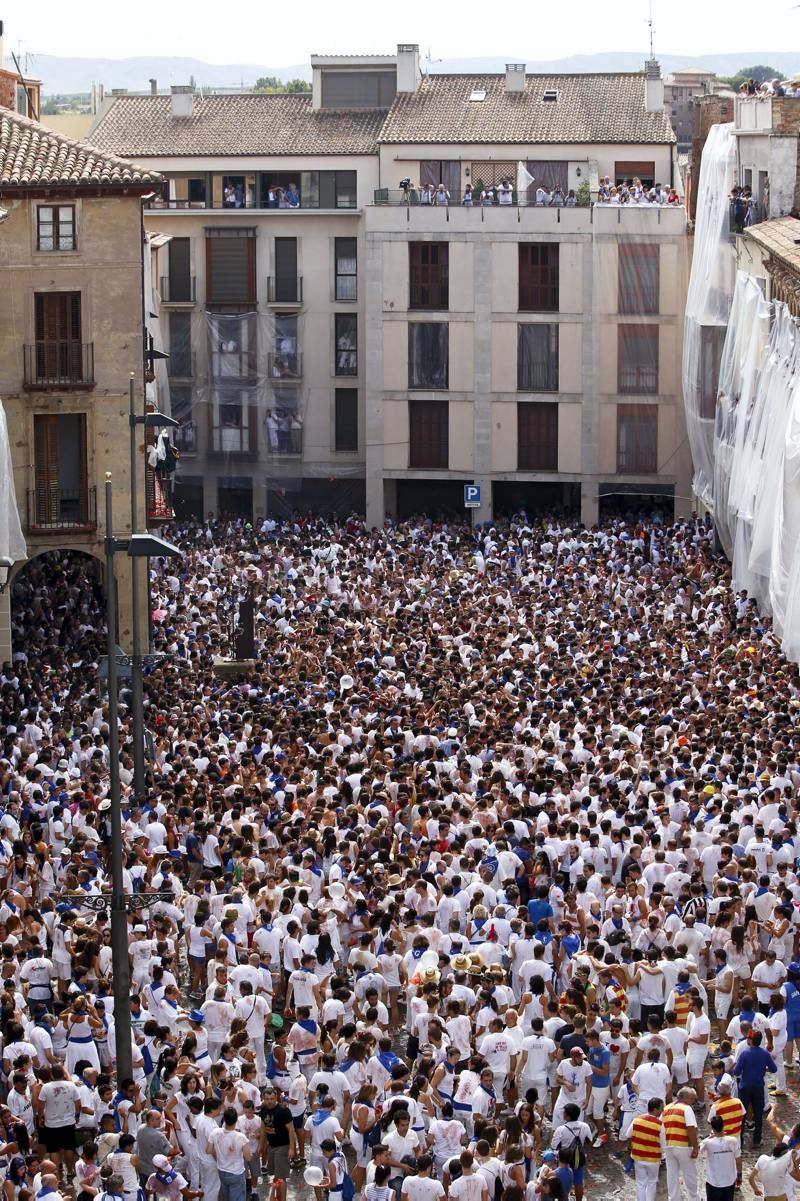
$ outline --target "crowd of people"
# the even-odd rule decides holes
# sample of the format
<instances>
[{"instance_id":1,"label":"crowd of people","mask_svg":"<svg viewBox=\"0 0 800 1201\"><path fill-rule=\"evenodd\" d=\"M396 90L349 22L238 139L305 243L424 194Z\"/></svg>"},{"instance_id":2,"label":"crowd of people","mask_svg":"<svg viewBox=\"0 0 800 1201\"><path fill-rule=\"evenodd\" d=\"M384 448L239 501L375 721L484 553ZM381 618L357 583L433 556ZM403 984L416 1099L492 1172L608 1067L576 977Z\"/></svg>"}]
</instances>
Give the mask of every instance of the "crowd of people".
<instances>
[{"instance_id":1,"label":"crowd of people","mask_svg":"<svg viewBox=\"0 0 800 1201\"><path fill-rule=\"evenodd\" d=\"M731 1201L743 1173L757 1195L789 1199L800 1176L800 1128L776 1121L800 1063L798 673L747 596L734 594L707 524L610 521L596 528L525 516L479 529L419 520L370 531L359 518L188 523L165 530L184 558L152 567L153 666L145 677L146 792L134 796L130 693L121 692L121 781L126 890L174 894L129 919L134 1074L118 1079L109 921L74 900L109 891L109 712L97 666L104 645L101 581L66 554L32 562L14 585L14 660L0 672L0 1126L0 1164L7 1201L137 1201L138 1196L245 1201L267 1176L272 1195L372 1201L582 1201L615 1162L640 1201L652 1201L663 1164L669 1199ZM238 681L217 677L214 658L230 653L226 599L238 590L254 594L257 669Z\"/></svg>"}]
</instances>

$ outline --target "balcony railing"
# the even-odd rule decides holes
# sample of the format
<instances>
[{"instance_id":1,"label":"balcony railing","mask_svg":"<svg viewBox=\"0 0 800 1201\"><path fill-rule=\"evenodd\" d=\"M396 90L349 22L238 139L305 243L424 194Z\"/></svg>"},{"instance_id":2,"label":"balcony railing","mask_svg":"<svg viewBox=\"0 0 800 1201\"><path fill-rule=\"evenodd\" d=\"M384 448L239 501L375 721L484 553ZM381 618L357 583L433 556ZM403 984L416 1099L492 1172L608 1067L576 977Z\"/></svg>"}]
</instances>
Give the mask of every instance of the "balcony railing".
<instances>
[{"instance_id":1,"label":"balcony railing","mask_svg":"<svg viewBox=\"0 0 800 1201\"><path fill-rule=\"evenodd\" d=\"M27 491L27 528L32 533L51 531L89 531L95 529L97 524L95 487L73 490L62 489L58 484L49 484Z\"/></svg>"},{"instance_id":2,"label":"balcony railing","mask_svg":"<svg viewBox=\"0 0 800 1201\"><path fill-rule=\"evenodd\" d=\"M518 374L518 391L558 392L558 371L557 364L541 363L522 364Z\"/></svg>"},{"instance_id":3,"label":"balcony railing","mask_svg":"<svg viewBox=\"0 0 800 1201\"><path fill-rule=\"evenodd\" d=\"M167 362L167 370L170 380L193 380L196 375L196 355L194 351L176 350L169 351L170 356Z\"/></svg>"},{"instance_id":4,"label":"balcony railing","mask_svg":"<svg viewBox=\"0 0 800 1201\"><path fill-rule=\"evenodd\" d=\"M744 230L765 220L764 208L752 197L749 201L738 203L732 201L729 207L729 229L731 234L742 234Z\"/></svg>"},{"instance_id":5,"label":"balcony railing","mask_svg":"<svg viewBox=\"0 0 800 1201\"><path fill-rule=\"evenodd\" d=\"M518 193L514 187L510 193L500 194L495 190L491 199L481 201L479 192L473 197L471 203L465 204L463 194L451 194L447 204L438 202L435 197L424 202L418 190L394 188L374 188L373 205L406 205L410 207L433 208L461 207L465 208L498 207L589 207L589 202L582 192L581 199L567 202L566 197L561 204L536 205L535 198L530 198L524 193Z\"/></svg>"},{"instance_id":6,"label":"balcony railing","mask_svg":"<svg viewBox=\"0 0 800 1201\"><path fill-rule=\"evenodd\" d=\"M209 448L210 453L217 455L233 454L238 455L251 455L256 453L257 447L255 433L250 430L249 426L215 426L212 431L211 444Z\"/></svg>"},{"instance_id":7,"label":"balcony railing","mask_svg":"<svg viewBox=\"0 0 800 1201\"><path fill-rule=\"evenodd\" d=\"M617 459L617 474L641 474L645 475L656 474L658 469L656 448L643 447L630 449L618 448Z\"/></svg>"},{"instance_id":8,"label":"balcony railing","mask_svg":"<svg viewBox=\"0 0 800 1201\"><path fill-rule=\"evenodd\" d=\"M302 288L302 276L280 276L268 278L268 304L301 304L303 299Z\"/></svg>"},{"instance_id":9,"label":"balcony railing","mask_svg":"<svg viewBox=\"0 0 800 1201\"><path fill-rule=\"evenodd\" d=\"M24 387L29 390L62 389L91 389L95 386L94 372L93 343L59 340L39 340L24 346Z\"/></svg>"},{"instance_id":10,"label":"balcony railing","mask_svg":"<svg viewBox=\"0 0 800 1201\"><path fill-rule=\"evenodd\" d=\"M196 300L196 280L194 276L173 279L168 276L162 276L160 280L159 292L162 303L171 305L186 304L194 304Z\"/></svg>"},{"instance_id":11,"label":"balcony railing","mask_svg":"<svg viewBox=\"0 0 800 1201\"><path fill-rule=\"evenodd\" d=\"M268 356L268 372L270 377L274 379L281 379L296 380L302 378L302 354L298 352L288 353L270 352Z\"/></svg>"},{"instance_id":12,"label":"balcony railing","mask_svg":"<svg viewBox=\"0 0 800 1201\"><path fill-rule=\"evenodd\" d=\"M268 412L266 424L267 432L267 446L268 454L272 457L300 457L303 452L303 426L296 416L283 413Z\"/></svg>"},{"instance_id":13,"label":"balcony railing","mask_svg":"<svg viewBox=\"0 0 800 1201\"><path fill-rule=\"evenodd\" d=\"M197 429L196 425L192 420L184 423L173 431L172 436L175 447L183 454L193 454L197 452Z\"/></svg>"},{"instance_id":14,"label":"balcony railing","mask_svg":"<svg viewBox=\"0 0 800 1201\"><path fill-rule=\"evenodd\" d=\"M656 367L636 366L621 366L619 373L619 392L627 394L654 394L658 392L658 371Z\"/></svg>"},{"instance_id":15,"label":"balcony railing","mask_svg":"<svg viewBox=\"0 0 800 1201\"><path fill-rule=\"evenodd\" d=\"M172 480L168 477L160 477L153 468L147 465L145 471L145 483L146 517L148 523L153 523L172 520L175 514L172 505Z\"/></svg>"},{"instance_id":16,"label":"balcony railing","mask_svg":"<svg viewBox=\"0 0 800 1201\"><path fill-rule=\"evenodd\" d=\"M248 380L257 378L258 372L257 356L254 351L246 349L238 349L226 350L213 348L211 355L211 373L214 380L230 381L233 385L237 380Z\"/></svg>"}]
</instances>

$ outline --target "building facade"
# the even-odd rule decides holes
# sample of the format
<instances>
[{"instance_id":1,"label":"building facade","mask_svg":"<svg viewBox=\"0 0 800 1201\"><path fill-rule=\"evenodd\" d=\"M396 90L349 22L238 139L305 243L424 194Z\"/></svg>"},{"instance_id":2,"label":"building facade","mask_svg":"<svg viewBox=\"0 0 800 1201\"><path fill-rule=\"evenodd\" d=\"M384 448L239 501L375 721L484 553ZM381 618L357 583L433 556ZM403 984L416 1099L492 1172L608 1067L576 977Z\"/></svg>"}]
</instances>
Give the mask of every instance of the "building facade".
<instances>
[{"instance_id":1,"label":"building facade","mask_svg":"<svg viewBox=\"0 0 800 1201\"><path fill-rule=\"evenodd\" d=\"M107 471L113 476L116 536L130 532L129 378L134 376L138 406L142 408L144 381L142 196L153 190L155 179L137 167L43 129L36 122L0 108L0 378L0 391L7 414L17 501L30 558L52 549L72 549L102 559L105 518L104 485ZM119 556L119 637L127 646L131 627L129 560ZM138 491L143 497L144 453Z\"/></svg>"},{"instance_id":2,"label":"building facade","mask_svg":"<svg viewBox=\"0 0 800 1201\"><path fill-rule=\"evenodd\" d=\"M678 184L675 144L656 63L645 74L536 76L514 63L503 76L423 76L417 46L407 45L391 56L316 56L310 96L238 95L200 97L174 87L169 95L116 95L107 100L90 135L95 144L163 174L167 182L144 216L155 246L153 274L168 367L172 411L183 423L176 505L196 513L233 512L256 518L297 507L365 511L370 523L410 512L463 511L463 483L481 484L480 521L517 506L562 507L592 522L608 506L642 495L683 506L688 472L677 378L685 281L685 216L680 206L591 207L601 177ZM536 207L536 188L542 184L581 196L581 207ZM481 206L480 195L508 179L514 203ZM450 204L414 204L414 197L442 182ZM519 163L536 182L516 190Z\"/></svg>"}]
</instances>

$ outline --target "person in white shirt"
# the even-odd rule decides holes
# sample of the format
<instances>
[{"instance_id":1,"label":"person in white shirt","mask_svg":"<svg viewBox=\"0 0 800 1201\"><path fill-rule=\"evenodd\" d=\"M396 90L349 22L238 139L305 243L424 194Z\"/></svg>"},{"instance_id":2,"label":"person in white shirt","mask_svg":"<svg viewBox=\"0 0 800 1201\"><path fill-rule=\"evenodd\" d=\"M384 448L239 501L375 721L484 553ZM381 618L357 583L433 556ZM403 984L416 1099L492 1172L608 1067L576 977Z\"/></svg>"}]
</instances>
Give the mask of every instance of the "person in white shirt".
<instances>
[{"instance_id":1,"label":"person in white shirt","mask_svg":"<svg viewBox=\"0 0 800 1201\"><path fill-rule=\"evenodd\" d=\"M476 1172L474 1166L474 1157L471 1151L463 1150L459 1158L462 1173L458 1180L450 1181L447 1195L449 1201L490 1201L488 1180L484 1176Z\"/></svg>"},{"instance_id":2,"label":"person in white shirt","mask_svg":"<svg viewBox=\"0 0 800 1201\"><path fill-rule=\"evenodd\" d=\"M227 1107L223 1115L223 1126L215 1131L210 1138L210 1151L216 1163L220 1181L220 1201L245 1201L247 1164L252 1154L249 1137L237 1128L238 1114L235 1108Z\"/></svg>"},{"instance_id":3,"label":"person in white shirt","mask_svg":"<svg viewBox=\"0 0 800 1201\"><path fill-rule=\"evenodd\" d=\"M266 1081L265 1035L266 1023L270 1015L270 1005L263 995L253 995L253 986L248 982L243 980L240 986L241 997L234 1006L234 1014L245 1021L245 1027L255 1054L259 1086L263 1086Z\"/></svg>"},{"instance_id":4,"label":"person in white shirt","mask_svg":"<svg viewBox=\"0 0 800 1201\"><path fill-rule=\"evenodd\" d=\"M427 1153L417 1157L417 1169L415 1173L404 1178L401 1188L401 1201L436 1201L446 1195L443 1185L433 1177L433 1157Z\"/></svg>"}]
</instances>

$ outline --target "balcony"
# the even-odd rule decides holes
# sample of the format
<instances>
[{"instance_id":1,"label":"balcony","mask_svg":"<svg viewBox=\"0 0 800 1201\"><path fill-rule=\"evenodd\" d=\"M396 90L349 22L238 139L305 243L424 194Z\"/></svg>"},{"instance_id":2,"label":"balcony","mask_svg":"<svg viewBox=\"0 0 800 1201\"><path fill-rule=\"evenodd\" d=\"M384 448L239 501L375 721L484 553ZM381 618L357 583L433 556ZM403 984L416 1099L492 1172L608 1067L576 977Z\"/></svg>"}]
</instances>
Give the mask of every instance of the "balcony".
<instances>
[{"instance_id":1,"label":"balcony","mask_svg":"<svg viewBox=\"0 0 800 1201\"><path fill-rule=\"evenodd\" d=\"M303 300L302 277L298 276L268 277L268 291L267 304L272 305L301 305Z\"/></svg>"},{"instance_id":2,"label":"balcony","mask_svg":"<svg viewBox=\"0 0 800 1201\"><path fill-rule=\"evenodd\" d=\"M182 455L189 454L195 454L197 451L197 427L194 421L189 421L184 423L172 432L172 438L174 446Z\"/></svg>"},{"instance_id":3,"label":"balcony","mask_svg":"<svg viewBox=\"0 0 800 1201\"><path fill-rule=\"evenodd\" d=\"M266 420L267 432L267 450L270 458L297 458L302 456L303 450L303 427L302 423L297 415L278 412L268 411Z\"/></svg>"},{"instance_id":4,"label":"balcony","mask_svg":"<svg viewBox=\"0 0 800 1201\"><path fill-rule=\"evenodd\" d=\"M160 277L159 292L162 305L174 306L193 305L196 301L196 280L194 276L172 279L168 276Z\"/></svg>"},{"instance_id":5,"label":"balcony","mask_svg":"<svg viewBox=\"0 0 800 1201\"><path fill-rule=\"evenodd\" d=\"M298 380L302 378L302 354L298 352L286 353L270 352L268 356L268 373L270 378L282 380Z\"/></svg>"},{"instance_id":6,"label":"balcony","mask_svg":"<svg viewBox=\"0 0 800 1201\"><path fill-rule=\"evenodd\" d=\"M39 340L24 346L24 370L23 385L26 390L38 391L45 390L89 390L95 387L94 370L93 343L83 343L76 341L52 340Z\"/></svg>"},{"instance_id":7,"label":"balcony","mask_svg":"<svg viewBox=\"0 0 800 1201\"><path fill-rule=\"evenodd\" d=\"M627 366L623 364L619 369L619 376L618 380L619 392L623 394L633 394L652 395L658 393L658 370L656 366L649 366L637 365Z\"/></svg>"},{"instance_id":8,"label":"balcony","mask_svg":"<svg viewBox=\"0 0 800 1201\"><path fill-rule=\"evenodd\" d=\"M153 468L148 464L145 469L145 485L146 517L148 525L171 520L175 517L171 498L172 482L171 478L159 476Z\"/></svg>"},{"instance_id":9,"label":"balcony","mask_svg":"<svg viewBox=\"0 0 800 1201\"><path fill-rule=\"evenodd\" d=\"M52 532L88 532L97 528L96 487L73 490L64 489L55 483L26 491L26 515L28 532L32 534Z\"/></svg>"},{"instance_id":10,"label":"balcony","mask_svg":"<svg viewBox=\"0 0 800 1201\"><path fill-rule=\"evenodd\" d=\"M518 373L518 391L529 392L543 392L552 393L558 391L558 365L555 361L551 363L536 362L520 365L522 369Z\"/></svg>"},{"instance_id":11,"label":"balcony","mask_svg":"<svg viewBox=\"0 0 800 1201\"><path fill-rule=\"evenodd\" d=\"M428 233L442 237L458 235L480 236L498 233L527 237L549 234L567 236L578 234L643 235L647 237L684 236L686 231L686 212L683 205L593 205L589 207L554 207L530 205L502 205L465 207L459 204L442 207L393 203L377 203L365 208L366 228L369 233L392 233L416 236Z\"/></svg>"}]
</instances>

